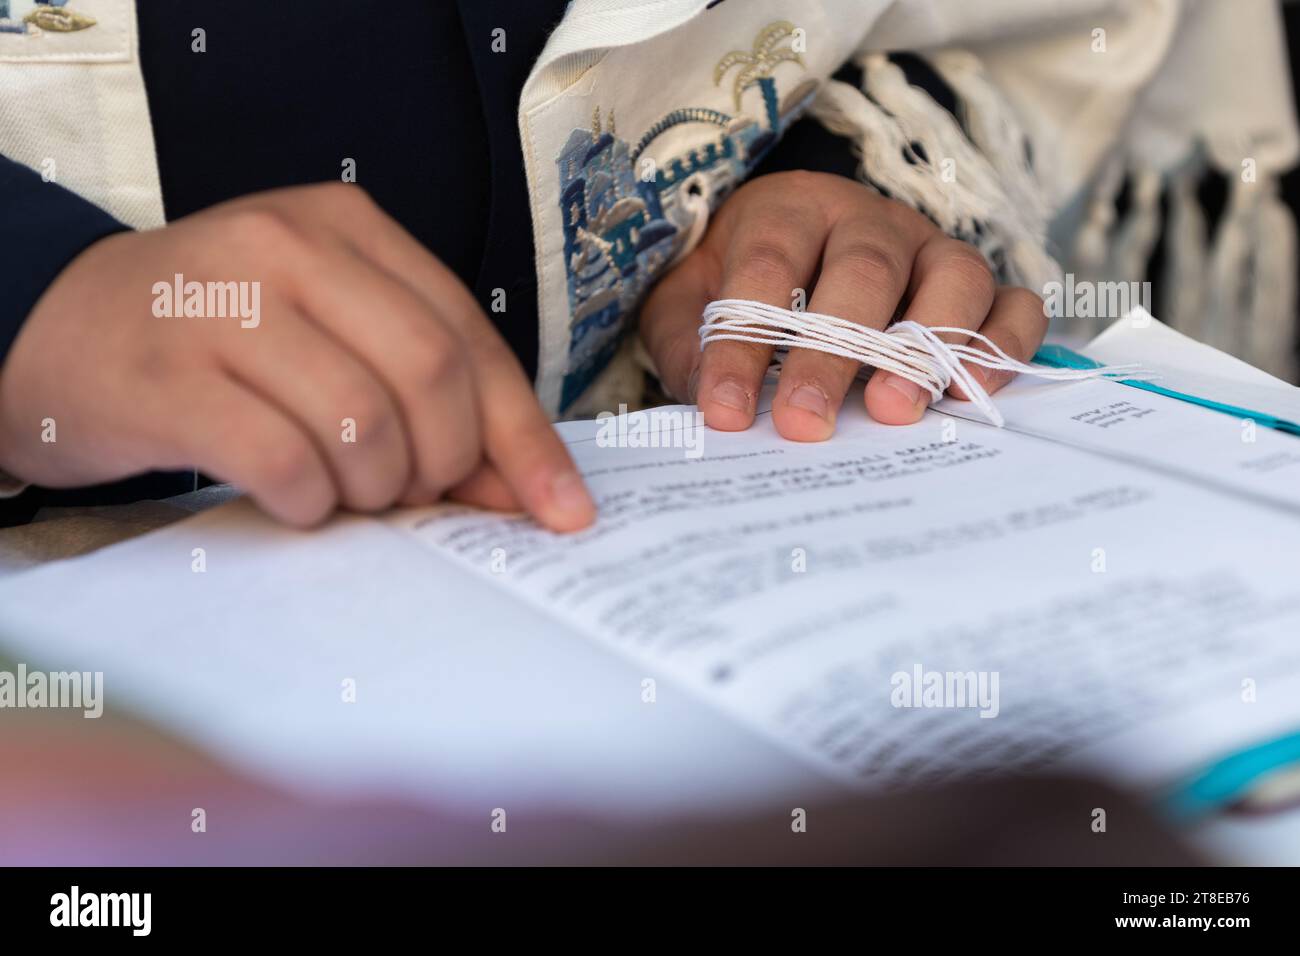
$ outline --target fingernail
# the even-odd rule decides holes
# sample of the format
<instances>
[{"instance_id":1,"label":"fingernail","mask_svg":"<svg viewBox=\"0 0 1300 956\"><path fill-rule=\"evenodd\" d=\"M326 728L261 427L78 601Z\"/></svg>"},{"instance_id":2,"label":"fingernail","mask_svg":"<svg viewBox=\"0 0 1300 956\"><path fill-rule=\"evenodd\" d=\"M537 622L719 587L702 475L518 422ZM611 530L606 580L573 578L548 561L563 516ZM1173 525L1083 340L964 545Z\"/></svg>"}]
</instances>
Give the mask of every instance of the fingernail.
<instances>
[{"instance_id":1,"label":"fingernail","mask_svg":"<svg viewBox=\"0 0 1300 956\"><path fill-rule=\"evenodd\" d=\"M805 410L824 420L829 420L829 404L825 395L815 386L808 384L804 384L795 388L790 394L787 400L787 405Z\"/></svg>"},{"instance_id":2,"label":"fingernail","mask_svg":"<svg viewBox=\"0 0 1300 956\"><path fill-rule=\"evenodd\" d=\"M725 380L714 386L710 394L710 399L715 403L747 413L750 409L750 400L748 392L738 383L732 380Z\"/></svg>"},{"instance_id":3,"label":"fingernail","mask_svg":"<svg viewBox=\"0 0 1300 956\"><path fill-rule=\"evenodd\" d=\"M590 511L594 506L589 494L581 478L576 471L567 471L559 474L553 478L550 486L552 502L557 510L572 514L576 514Z\"/></svg>"},{"instance_id":4,"label":"fingernail","mask_svg":"<svg viewBox=\"0 0 1300 956\"><path fill-rule=\"evenodd\" d=\"M920 402L922 395L922 388L916 383L897 375L889 374L886 379L885 385L895 390L906 398L909 404L915 405Z\"/></svg>"}]
</instances>

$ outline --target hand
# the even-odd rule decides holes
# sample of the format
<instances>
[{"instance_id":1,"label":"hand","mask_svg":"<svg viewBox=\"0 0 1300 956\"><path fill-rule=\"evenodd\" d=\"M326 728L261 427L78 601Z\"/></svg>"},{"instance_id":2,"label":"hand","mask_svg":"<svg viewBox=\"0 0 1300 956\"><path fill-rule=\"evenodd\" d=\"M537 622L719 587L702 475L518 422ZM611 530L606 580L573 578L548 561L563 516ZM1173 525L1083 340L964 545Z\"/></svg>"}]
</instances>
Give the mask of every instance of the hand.
<instances>
[{"instance_id":1,"label":"hand","mask_svg":"<svg viewBox=\"0 0 1300 956\"><path fill-rule=\"evenodd\" d=\"M28 481L55 487L104 482L147 470L194 467L246 489L267 512L296 526L317 523L339 506L369 512L397 503L429 503L446 494L487 506L527 510L551 529L572 531L595 517L591 499L514 357L458 279L353 185L329 184L265 192L222 204L153 231L116 234L96 242L67 266L33 309L0 371L0 468ZM156 284L171 285L177 273L187 282L259 283L257 319L184 316L183 301L159 318ZM41 440L46 420L53 420L55 442Z\"/></svg>"},{"instance_id":2,"label":"hand","mask_svg":"<svg viewBox=\"0 0 1300 956\"><path fill-rule=\"evenodd\" d=\"M711 342L701 353L698 333L703 306L716 299L750 299L789 308L796 289L813 288L807 311L832 315L876 329L885 329L905 302L905 318L923 325L965 328L981 332L1015 358L1027 361L1041 344L1048 326L1041 298L1025 288L998 287L981 254L968 244L947 237L923 215L852 180L830 174L790 172L767 175L745 184L723 204L700 245L655 287L641 311L641 335L667 389L680 400L697 402L709 426L723 430L743 430L753 422L758 394L773 353L770 346L734 341ZM792 349L782 368L773 407L774 424L783 437L804 441L823 441L833 435L836 415L860 366L852 360L807 349ZM918 385L891 373L876 370L863 390L866 409L877 421L906 425L921 419L930 398ZM1013 374L966 365L990 394L1007 383ZM969 341L966 337L941 336L948 342ZM949 393L965 399L958 388Z\"/></svg>"}]
</instances>

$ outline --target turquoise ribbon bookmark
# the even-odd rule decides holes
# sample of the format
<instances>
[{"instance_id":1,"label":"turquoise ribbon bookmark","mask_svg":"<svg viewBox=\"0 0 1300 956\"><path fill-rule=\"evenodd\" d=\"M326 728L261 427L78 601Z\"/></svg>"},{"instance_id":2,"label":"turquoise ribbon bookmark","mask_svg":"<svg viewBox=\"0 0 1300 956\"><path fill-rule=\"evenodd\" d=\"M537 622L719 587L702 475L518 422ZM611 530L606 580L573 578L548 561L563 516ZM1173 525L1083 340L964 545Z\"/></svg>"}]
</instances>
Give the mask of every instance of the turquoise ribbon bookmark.
<instances>
[{"instance_id":1,"label":"turquoise ribbon bookmark","mask_svg":"<svg viewBox=\"0 0 1300 956\"><path fill-rule=\"evenodd\" d=\"M1178 820L1194 819L1214 812L1243 798L1260 779L1271 773L1300 762L1300 733L1295 733L1232 754L1178 785L1168 794L1164 802L1165 809ZM1220 402L1171 389L1152 382L1128 379L1114 379L1122 384L1193 404L1295 435L1300 435L1300 425L1273 415ZM1044 345L1032 360L1049 367L1083 369L1096 368L1102 364L1060 345Z\"/></svg>"},{"instance_id":2,"label":"turquoise ribbon bookmark","mask_svg":"<svg viewBox=\"0 0 1300 956\"><path fill-rule=\"evenodd\" d=\"M1211 765L1206 769L1177 785L1164 801L1164 808L1178 821L1187 822L1212 813L1245 797L1258 781L1269 774L1300 762L1300 733L1293 733L1235 753Z\"/></svg>"},{"instance_id":3,"label":"turquoise ribbon bookmark","mask_svg":"<svg viewBox=\"0 0 1300 956\"><path fill-rule=\"evenodd\" d=\"M1128 379L1112 379L1122 384L1141 389L1200 406L1241 419L1249 419L1260 425L1291 434L1300 435L1300 424L1265 413L1231 405L1167 388L1152 382ZM1081 369L1097 368L1102 364L1060 345L1045 345L1035 355L1033 361L1051 367Z\"/></svg>"}]
</instances>

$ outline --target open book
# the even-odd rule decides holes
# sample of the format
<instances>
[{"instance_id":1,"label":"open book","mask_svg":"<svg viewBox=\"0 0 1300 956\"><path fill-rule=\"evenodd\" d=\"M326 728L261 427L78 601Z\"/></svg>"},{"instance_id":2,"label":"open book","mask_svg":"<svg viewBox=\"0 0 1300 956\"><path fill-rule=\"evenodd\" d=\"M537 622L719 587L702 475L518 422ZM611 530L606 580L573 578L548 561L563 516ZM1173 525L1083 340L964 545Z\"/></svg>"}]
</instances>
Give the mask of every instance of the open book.
<instances>
[{"instance_id":1,"label":"open book","mask_svg":"<svg viewBox=\"0 0 1300 956\"><path fill-rule=\"evenodd\" d=\"M600 507L598 524L573 536L552 535L523 518L448 505L394 512L380 519L345 518L313 535L278 529L244 505L218 510L126 544L0 583L0 648L51 667L103 671L108 706L135 710L285 783L495 798L509 766L515 778L550 779L546 800L603 800L620 810L721 792L689 784L731 776L747 791L779 791L793 779L866 789L921 784L1006 769L1083 768L1155 788L1233 748L1300 726L1300 438L1110 381L1044 384L1021 378L995 397L1008 427L979 423L963 403L945 400L914 427L883 427L848 400L832 441L811 446L781 440L764 413L746 433L711 432L684 406L559 426ZM1296 389L1238 376L1238 387L1293 409ZM674 717L654 717L686 694L695 699ZM592 665L591 647L619 661L615 668Z\"/></svg>"}]
</instances>

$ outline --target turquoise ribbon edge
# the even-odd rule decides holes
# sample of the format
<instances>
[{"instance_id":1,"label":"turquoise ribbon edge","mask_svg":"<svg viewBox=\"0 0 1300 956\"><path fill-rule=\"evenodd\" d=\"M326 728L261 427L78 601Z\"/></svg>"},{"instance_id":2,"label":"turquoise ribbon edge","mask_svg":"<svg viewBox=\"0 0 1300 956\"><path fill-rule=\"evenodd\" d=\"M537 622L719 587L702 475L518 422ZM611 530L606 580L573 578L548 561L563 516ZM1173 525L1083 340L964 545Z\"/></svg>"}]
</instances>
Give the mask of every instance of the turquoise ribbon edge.
<instances>
[{"instance_id":1,"label":"turquoise ribbon edge","mask_svg":"<svg viewBox=\"0 0 1300 956\"><path fill-rule=\"evenodd\" d=\"M1113 379L1119 383L1193 404L1242 419L1249 419L1260 425L1291 434L1300 435L1300 424L1265 413L1220 402L1167 388L1151 382L1128 379ZM1100 367L1100 363L1060 345L1044 345L1035 355L1033 361L1050 367L1084 369Z\"/></svg>"},{"instance_id":2,"label":"turquoise ribbon edge","mask_svg":"<svg viewBox=\"0 0 1300 956\"><path fill-rule=\"evenodd\" d=\"M1164 807L1174 818L1185 819L1210 813L1240 798L1262 777L1300 761L1300 731L1232 754L1175 787L1165 798ZM1119 383L1183 401L1289 433L1300 435L1300 425L1272 415L1173 390L1150 382L1127 379L1115 379ZM1034 361L1051 367L1084 369L1100 367L1100 363L1060 345L1046 345L1034 356Z\"/></svg>"},{"instance_id":3,"label":"turquoise ribbon edge","mask_svg":"<svg viewBox=\"0 0 1300 956\"><path fill-rule=\"evenodd\" d=\"M1211 765L1205 770L1176 786L1163 800L1164 809L1175 818L1183 821L1205 815L1239 799L1262 777L1300 761L1300 731L1237 752Z\"/></svg>"}]
</instances>

